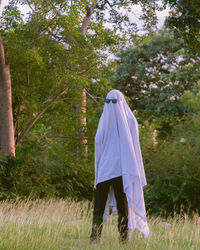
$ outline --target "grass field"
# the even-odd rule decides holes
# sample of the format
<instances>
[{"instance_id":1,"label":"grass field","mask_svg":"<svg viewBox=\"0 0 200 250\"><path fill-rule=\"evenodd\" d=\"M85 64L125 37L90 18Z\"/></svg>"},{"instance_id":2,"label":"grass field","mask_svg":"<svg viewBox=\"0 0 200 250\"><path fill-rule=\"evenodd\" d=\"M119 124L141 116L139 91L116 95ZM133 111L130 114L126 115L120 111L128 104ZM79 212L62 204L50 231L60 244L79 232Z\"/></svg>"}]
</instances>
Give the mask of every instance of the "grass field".
<instances>
[{"instance_id":1,"label":"grass field","mask_svg":"<svg viewBox=\"0 0 200 250\"><path fill-rule=\"evenodd\" d=\"M195 216L191 221L186 215L184 218L177 217L173 219L163 220L160 218L149 218L149 225L151 234L148 238L144 238L140 232L136 231L133 233L133 237L131 241L124 245L118 244L117 220L117 216L110 216L109 221L104 224L102 238L102 244L98 245L89 243L89 237L91 229L92 211L91 206L88 202L78 203L68 200L51 200L47 201L41 200L36 201L17 201L13 203L6 201L0 203L0 250L13 250L18 249L22 250L43 249L47 250L54 249L116 249L132 249L141 250L145 249L152 250L163 250L167 249L174 250L178 249L185 250L200 250L200 224L199 217Z\"/></svg>"}]
</instances>

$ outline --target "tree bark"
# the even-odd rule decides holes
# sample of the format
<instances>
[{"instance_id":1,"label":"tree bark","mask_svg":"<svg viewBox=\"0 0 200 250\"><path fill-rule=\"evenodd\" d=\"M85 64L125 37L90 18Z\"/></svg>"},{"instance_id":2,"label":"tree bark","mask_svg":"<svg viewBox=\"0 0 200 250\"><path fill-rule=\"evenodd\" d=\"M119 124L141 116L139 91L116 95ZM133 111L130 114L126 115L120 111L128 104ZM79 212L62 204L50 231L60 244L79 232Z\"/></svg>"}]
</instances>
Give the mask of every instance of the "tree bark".
<instances>
[{"instance_id":1,"label":"tree bark","mask_svg":"<svg viewBox=\"0 0 200 250\"><path fill-rule=\"evenodd\" d=\"M0 35L0 151L3 153L8 154L12 156L15 156L15 150L14 129L13 120L12 103L11 80L9 65L6 64L5 55L3 44L1 37L1 33Z\"/></svg>"},{"instance_id":2,"label":"tree bark","mask_svg":"<svg viewBox=\"0 0 200 250\"><path fill-rule=\"evenodd\" d=\"M82 116L80 120L78 121L81 127L80 131L79 132L79 136L82 147L83 145L83 149L82 151L84 156L87 157L88 153L87 139L85 135L86 131L86 127L87 123L86 118L86 106L87 102L86 95L86 91L85 87L82 91L82 101L80 107L78 107L82 112ZM84 35L85 35L88 27L90 23L91 18L93 11L94 10L96 6L98 1L96 1L91 4L86 6L86 14L83 20L82 24L80 28L80 32Z\"/></svg>"},{"instance_id":3,"label":"tree bark","mask_svg":"<svg viewBox=\"0 0 200 250\"><path fill-rule=\"evenodd\" d=\"M86 6L86 15L83 20L80 30L83 35L85 35L88 27L90 23L90 21L93 11L95 8L97 4L97 2L96 0L93 4L89 5Z\"/></svg>"}]
</instances>

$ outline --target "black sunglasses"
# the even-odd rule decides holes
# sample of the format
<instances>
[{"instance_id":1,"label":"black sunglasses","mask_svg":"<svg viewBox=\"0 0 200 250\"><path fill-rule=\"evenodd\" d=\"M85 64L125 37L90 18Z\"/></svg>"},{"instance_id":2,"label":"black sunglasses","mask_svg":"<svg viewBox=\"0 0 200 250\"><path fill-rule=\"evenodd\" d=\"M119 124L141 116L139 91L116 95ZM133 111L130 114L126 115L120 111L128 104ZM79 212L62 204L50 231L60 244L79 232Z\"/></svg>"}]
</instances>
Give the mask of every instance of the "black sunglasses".
<instances>
[{"instance_id":1,"label":"black sunglasses","mask_svg":"<svg viewBox=\"0 0 200 250\"><path fill-rule=\"evenodd\" d=\"M105 101L108 105L111 101L114 105L115 104L117 103L117 99L107 99Z\"/></svg>"}]
</instances>

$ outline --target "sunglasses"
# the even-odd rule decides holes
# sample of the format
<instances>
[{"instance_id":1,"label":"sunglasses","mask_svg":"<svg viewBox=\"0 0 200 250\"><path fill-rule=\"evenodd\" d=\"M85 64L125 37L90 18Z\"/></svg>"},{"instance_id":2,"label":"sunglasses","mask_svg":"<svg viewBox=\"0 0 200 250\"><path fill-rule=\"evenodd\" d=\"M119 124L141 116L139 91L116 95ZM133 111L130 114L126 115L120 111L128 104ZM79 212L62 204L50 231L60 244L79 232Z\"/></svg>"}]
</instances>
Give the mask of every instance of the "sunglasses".
<instances>
[{"instance_id":1,"label":"sunglasses","mask_svg":"<svg viewBox=\"0 0 200 250\"><path fill-rule=\"evenodd\" d=\"M107 99L105 101L108 105L111 101L114 105L115 104L117 103L117 99Z\"/></svg>"}]
</instances>

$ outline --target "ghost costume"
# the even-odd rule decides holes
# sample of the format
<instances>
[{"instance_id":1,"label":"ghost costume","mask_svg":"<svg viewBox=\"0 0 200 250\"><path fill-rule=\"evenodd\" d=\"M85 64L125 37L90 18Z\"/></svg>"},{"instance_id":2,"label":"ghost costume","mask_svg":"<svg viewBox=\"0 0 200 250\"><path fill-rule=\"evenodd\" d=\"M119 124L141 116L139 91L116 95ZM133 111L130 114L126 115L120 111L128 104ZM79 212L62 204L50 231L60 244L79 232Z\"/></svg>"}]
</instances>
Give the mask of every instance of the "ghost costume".
<instances>
[{"instance_id":1,"label":"ghost costume","mask_svg":"<svg viewBox=\"0 0 200 250\"><path fill-rule=\"evenodd\" d=\"M127 216L128 220L127 224L129 231L129 237L130 239L133 231L136 228L143 233L146 238L149 234L149 230L146 218L146 213L143 194L143 188L146 184L146 179L143 164L139 141L138 124L123 95L119 90L112 90L107 95L106 100L111 100L109 103L105 103L103 112L100 119L95 139L95 182L94 187L96 191L99 190L100 185L105 185L110 182L110 185L106 195L106 199L103 217L105 221L109 214L109 206L112 206L114 211L118 212L119 208L119 197L117 197L118 192L115 186L120 186L120 178L121 178L123 192L127 201ZM94 231L95 225L95 212L94 210L93 223L93 231ZM120 233L119 223L120 224L118 217L118 228ZM116 103L111 101L116 99ZM93 232L92 234L94 238L95 233ZM100 238L101 231L98 236ZM96 195L96 200L99 198ZM115 185L116 181L119 183Z\"/></svg>"}]
</instances>

